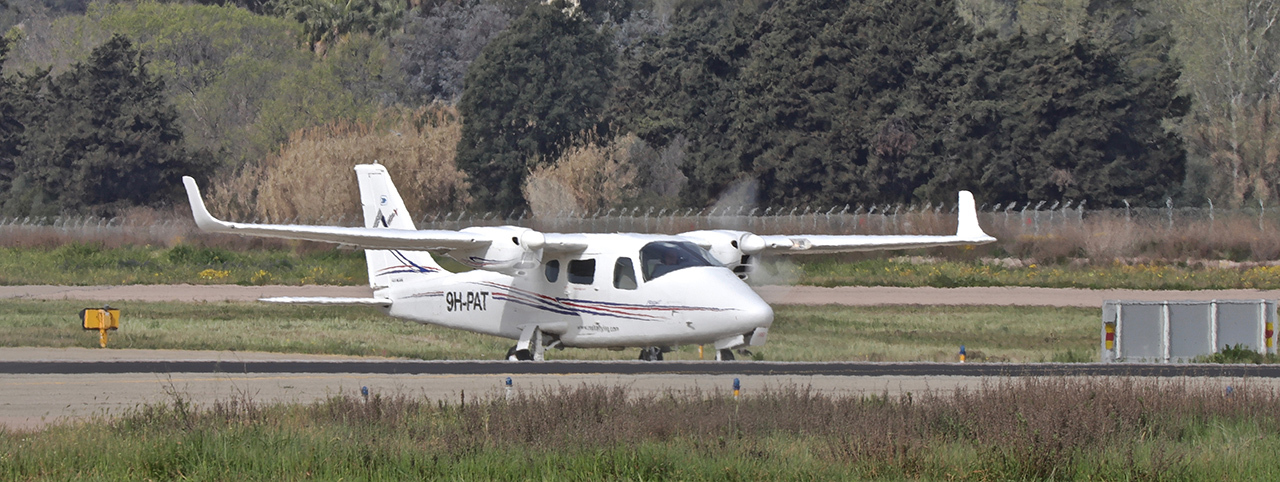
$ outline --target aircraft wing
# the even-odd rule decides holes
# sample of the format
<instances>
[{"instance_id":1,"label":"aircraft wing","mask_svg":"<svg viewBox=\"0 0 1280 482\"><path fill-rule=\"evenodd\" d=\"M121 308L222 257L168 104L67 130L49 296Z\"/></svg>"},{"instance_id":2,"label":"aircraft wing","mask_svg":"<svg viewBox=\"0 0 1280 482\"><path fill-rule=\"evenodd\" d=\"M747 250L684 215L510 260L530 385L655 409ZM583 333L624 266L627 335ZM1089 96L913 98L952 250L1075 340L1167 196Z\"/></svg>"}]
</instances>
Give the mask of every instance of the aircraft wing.
<instances>
[{"instance_id":1,"label":"aircraft wing","mask_svg":"<svg viewBox=\"0 0 1280 482\"><path fill-rule=\"evenodd\" d=\"M487 236L447 230L413 230L378 228L238 223L223 221L213 217L206 208L194 179L184 175L183 180L197 225L204 231L336 243L371 249L399 249L429 251L448 251L458 249L472 249L487 246L492 242Z\"/></svg>"},{"instance_id":2,"label":"aircraft wing","mask_svg":"<svg viewBox=\"0 0 1280 482\"><path fill-rule=\"evenodd\" d=\"M759 237L765 242L762 252L772 254L817 254L946 246L986 244L997 240L983 232L978 223L973 195L967 191L959 192L958 227L956 235L763 235Z\"/></svg>"}]
</instances>

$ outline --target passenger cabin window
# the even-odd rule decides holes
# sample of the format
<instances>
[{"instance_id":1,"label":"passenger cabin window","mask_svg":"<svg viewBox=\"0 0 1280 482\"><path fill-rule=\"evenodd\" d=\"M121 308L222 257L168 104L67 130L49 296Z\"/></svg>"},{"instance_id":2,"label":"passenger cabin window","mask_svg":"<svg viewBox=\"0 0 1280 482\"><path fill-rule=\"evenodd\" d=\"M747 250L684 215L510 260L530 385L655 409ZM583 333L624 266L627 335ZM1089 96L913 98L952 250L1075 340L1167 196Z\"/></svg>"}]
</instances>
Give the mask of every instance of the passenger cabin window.
<instances>
[{"instance_id":1,"label":"passenger cabin window","mask_svg":"<svg viewBox=\"0 0 1280 482\"><path fill-rule=\"evenodd\" d=\"M719 266L704 249L692 243L675 241L660 241L647 244L640 251L643 278L646 282L657 278L671 272L690 267L705 266Z\"/></svg>"},{"instance_id":2,"label":"passenger cabin window","mask_svg":"<svg viewBox=\"0 0 1280 482\"><path fill-rule=\"evenodd\" d=\"M567 271L567 279L569 283L589 285L593 283L596 263L596 259L588 259L584 260L573 260L569 261Z\"/></svg>"},{"instance_id":3,"label":"passenger cabin window","mask_svg":"<svg viewBox=\"0 0 1280 482\"><path fill-rule=\"evenodd\" d=\"M546 278L548 282L555 283L558 279L560 267L560 264L558 260L552 260L546 263L545 274Z\"/></svg>"},{"instance_id":4,"label":"passenger cabin window","mask_svg":"<svg viewBox=\"0 0 1280 482\"><path fill-rule=\"evenodd\" d=\"M615 288L626 290L633 290L637 288L637 284L635 272L631 258L623 257L617 259L614 269L613 284Z\"/></svg>"}]
</instances>

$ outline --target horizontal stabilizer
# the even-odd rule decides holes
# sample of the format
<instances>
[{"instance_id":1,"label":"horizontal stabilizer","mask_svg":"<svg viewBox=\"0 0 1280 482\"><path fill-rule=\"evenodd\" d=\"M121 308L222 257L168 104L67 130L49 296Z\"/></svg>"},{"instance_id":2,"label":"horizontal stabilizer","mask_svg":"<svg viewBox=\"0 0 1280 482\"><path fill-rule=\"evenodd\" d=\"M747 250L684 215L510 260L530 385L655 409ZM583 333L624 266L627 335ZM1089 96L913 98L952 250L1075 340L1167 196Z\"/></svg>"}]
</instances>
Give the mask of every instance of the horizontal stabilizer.
<instances>
[{"instance_id":1,"label":"horizontal stabilizer","mask_svg":"<svg viewBox=\"0 0 1280 482\"><path fill-rule=\"evenodd\" d=\"M334 297L270 297L257 300L263 302L289 304L308 304L331 305L352 305L381 306L386 307L391 306L393 300L382 298L356 298Z\"/></svg>"}]
</instances>

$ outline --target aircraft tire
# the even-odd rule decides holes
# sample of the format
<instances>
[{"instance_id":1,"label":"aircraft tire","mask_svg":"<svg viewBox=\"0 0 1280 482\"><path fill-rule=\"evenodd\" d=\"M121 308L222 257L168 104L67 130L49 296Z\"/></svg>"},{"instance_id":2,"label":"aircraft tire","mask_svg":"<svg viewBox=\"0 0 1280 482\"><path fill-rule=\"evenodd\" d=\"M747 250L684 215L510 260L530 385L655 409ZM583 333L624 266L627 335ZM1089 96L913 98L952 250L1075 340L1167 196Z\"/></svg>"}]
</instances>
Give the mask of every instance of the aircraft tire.
<instances>
[{"instance_id":1,"label":"aircraft tire","mask_svg":"<svg viewBox=\"0 0 1280 482\"><path fill-rule=\"evenodd\" d=\"M662 361L663 357L662 350L658 347L646 347L641 349L639 359L643 361Z\"/></svg>"},{"instance_id":2,"label":"aircraft tire","mask_svg":"<svg viewBox=\"0 0 1280 482\"><path fill-rule=\"evenodd\" d=\"M718 350L717 355L717 361L734 361L735 357L733 351L730 349L724 349L722 350Z\"/></svg>"},{"instance_id":3,"label":"aircraft tire","mask_svg":"<svg viewBox=\"0 0 1280 482\"><path fill-rule=\"evenodd\" d=\"M512 346L507 353L506 359L509 361L531 361L533 358L532 353L528 350L517 350L517 346Z\"/></svg>"}]
</instances>

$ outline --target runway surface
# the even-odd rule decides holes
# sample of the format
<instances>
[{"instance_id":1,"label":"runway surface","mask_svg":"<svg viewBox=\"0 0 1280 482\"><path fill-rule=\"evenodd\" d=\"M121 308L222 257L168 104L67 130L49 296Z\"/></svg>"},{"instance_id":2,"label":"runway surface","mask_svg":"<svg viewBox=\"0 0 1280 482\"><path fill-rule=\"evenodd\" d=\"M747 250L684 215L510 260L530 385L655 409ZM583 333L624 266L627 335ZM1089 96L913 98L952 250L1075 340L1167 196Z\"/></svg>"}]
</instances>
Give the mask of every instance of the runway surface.
<instances>
[{"instance_id":1,"label":"runway surface","mask_svg":"<svg viewBox=\"0 0 1280 482\"><path fill-rule=\"evenodd\" d=\"M1024 306L1099 307L1104 301L1114 299L1152 301L1175 300L1252 299L1280 299L1280 290L1222 290L1176 291L1102 290L1015 287L935 288L862 287L758 286L754 289L769 303L813 305L832 304L852 306L891 305L991 305ZM0 286L0 298L37 299L63 299L105 301L252 301L262 297L286 296L369 297L373 292L366 286L268 286L190 285L65 286L32 285L28 286Z\"/></svg>"},{"instance_id":2,"label":"runway surface","mask_svg":"<svg viewBox=\"0 0 1280 482\"><path fill-rule=\"evenodd\" d=\"M626 361L545 361L541 362L381 360L282 360L257 361L195 360L32 361L18 360L0 361L0 374L32 374L65 375L153 373L248 374L355 374L473 376L496 375L729 375L874 377L928 377L951 376L974 377L1067 376L1178 377L1243 377L1280 378L1280 365L1160 364L1043 363L1021 364L991 363L881 362L757 362L674 361L656 362Z\"/></svg>"}]
</instances>

